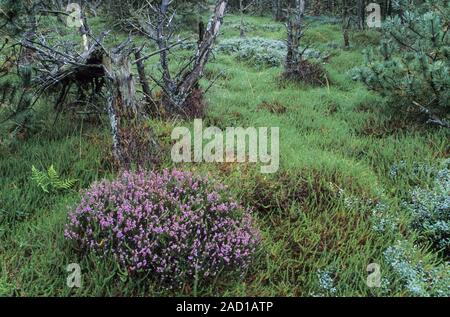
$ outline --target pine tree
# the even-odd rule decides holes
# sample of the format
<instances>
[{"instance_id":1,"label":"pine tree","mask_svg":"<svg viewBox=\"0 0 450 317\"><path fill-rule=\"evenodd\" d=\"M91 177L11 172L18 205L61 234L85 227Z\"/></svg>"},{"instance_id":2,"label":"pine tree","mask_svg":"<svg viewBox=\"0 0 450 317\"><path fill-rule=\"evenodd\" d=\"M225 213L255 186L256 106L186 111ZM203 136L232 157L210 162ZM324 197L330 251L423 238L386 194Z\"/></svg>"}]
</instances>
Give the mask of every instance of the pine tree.
<instances>
[{"instance_id":1,"label":"pine tree","mask_svg":"<svg viewBox=\"0 0 450 317\"><path fill-rule=\"evenodd\" d=\"M33 102L33 96L31 90L32 70L29 51L22 49L18 50L9 45L24 39L32 39L35 35L37 24L36 14L37 10L44 5L44 1L30 0L26 1L6 0L0 0L0 8L1 44L0 77L0 143L6 144L12 141L14 137L23 131L30 115L29 110Z\"/></svg>"},{"instance_id":2,"label":"pine tree","mask_svg":"<svg viewBox=\"0 0 450 317\"><path fill-rule=\"evenodd\" d=\"M406 0L400 0L395 3L394 9L400 14L392 18L386 20L383 26L383 40L377 51L366 51L366 66L357 69L356 77L366 84L369 88L388 97L392 104L405 111L426 117L428 122L448 127L448 121L450 102L450 38L449 34L450 22L450 4L448 0L427 0L421 5L415 5Z\"/></svg>"}]
</instances>

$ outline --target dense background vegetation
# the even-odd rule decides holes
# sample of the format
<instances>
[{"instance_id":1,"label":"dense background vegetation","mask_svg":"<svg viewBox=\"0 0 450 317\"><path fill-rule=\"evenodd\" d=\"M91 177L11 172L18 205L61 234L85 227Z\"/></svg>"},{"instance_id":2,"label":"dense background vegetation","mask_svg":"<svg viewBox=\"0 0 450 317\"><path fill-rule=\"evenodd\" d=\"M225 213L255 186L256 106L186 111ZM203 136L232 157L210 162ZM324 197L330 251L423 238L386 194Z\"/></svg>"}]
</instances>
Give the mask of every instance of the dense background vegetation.
<instances>
[{"instance_id":1,"label":"dense background vegetation","mask_svg":"<svg viewBox=\"0 0 450 317\"><path fill-rule=\"evenodd\" d=\"M170 115L170 94L154 81L161 79L161 58L157 55L143 60L151 90L150 96L137 84L136 100L146 109L139 126L127 125L122 129L139 130L158 144L157 153L142 166L159 173L166 168L176 168L208 177L228 186L228 194L252 213L261 236L260 245L245 273L199 282L184 278L179 288L162 287L151 273L135 276L126 271L116 258L83 251L63 236L69 212L80 205L84 191L103 179L117 179L121 168L114 154L105 92L91 97L82 85L70 87L62 100L59 88L46 91L36 99L36 79L40 74L31 50L20 44L25 39L46 39L46 43L74 43L72 51L83 52L79 30L65 26L65 16L48 12L65 10L62 1L1 1L0 74L0 296L138 296L142 295L285 296L450 296L449 243L449 170L448 117L450 77L449 70L449 1L430 1L381 1L384 24L382 30L368 29L364 23L364 1L307 1L305 11L295 10L299 1L231 1L220 32L203 76L183 106L194 107L193 116ZM170 160L171 132L175 126L192 126L192 117L203 116L206 125L223 128L231 126L280 126L281 170L274 175L262 175L254 164L175 164ZM146 45L140 53L144 56L158 49L143 31L130 25L129 20L140 22L138 2L85 1L86 24L95 37L105 30L112 30L103 45L111 51L131 35L136 46ZM214 8L214 1L174 3L176 35L187 40L169 51L170 70L175 74L184 66L177 62L190 60L196 52L200 21L206 23ZM285 63L288 52L286 22L300 15L300 40L298 77L285 79ZM82 288L68 288L66 266L71 263L81 263ZM381 268L381 287L367 287L367 265L377 262ZM138 151L148 152L147 143L135 142ZM132 72L139 82L137 65L133 63ZM136 169L138 164L131 162L126 168Z\"/></svg>"}]
</instances>

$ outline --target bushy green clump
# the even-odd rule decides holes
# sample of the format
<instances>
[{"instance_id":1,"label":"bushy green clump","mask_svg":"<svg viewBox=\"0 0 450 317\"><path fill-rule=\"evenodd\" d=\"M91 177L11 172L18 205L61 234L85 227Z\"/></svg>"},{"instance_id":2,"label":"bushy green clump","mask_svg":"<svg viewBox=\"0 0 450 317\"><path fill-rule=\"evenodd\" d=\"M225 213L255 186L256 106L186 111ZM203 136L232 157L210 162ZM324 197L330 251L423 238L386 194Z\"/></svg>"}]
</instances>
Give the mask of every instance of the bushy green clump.
<instances>
[{"instance_id":1,"label":"bushy green clump","mask_svg":"<svg viewBox=\"0 0 450 317\"><path fill-rule=\"evenodd\" d=\"M282 29L282 25L276 24L258 24L246 22L243 24L240 22L234 22L230 23L225 23L225 26L231 29L240 31L242 27L246 33L251 32L259 31L270 32L277 32L281 30Z\"/></svg>"},{"instance_id":2,"label":"bushy green clump","mask_svg":"<svg viewBox=\"0 0 450 317\"><path fill-rule=\"evenodd\" d=\"M353 195L349 194L343 189L338 189L338 197L343 200L344 206L349 210L367 210L371 212L370 221L372 225L372 230L377 233L381 234L387 232L392 232L398 229L399 217L394 213L393 213L388 202L387 202L385 198L382 198L376 201L369 199L365 200Z\"/></svg>"},{"instance_id":3,"label":"bushy green clump","mask_svg":"<svg viewBox=\"0 0 450 317\"><path fill-rule=\"evenodd\" d=\"M413 162L411 163L403 160L397 163L396 163L390 168L389 175L392 180L398 181L402 180L412 184L416 184L421 182L424 180L428 180L433 179L438 172L439 172L439 168L430 164L421 162Z\"/></svg>"},{"instance_id":4,"label":"bushy green clump","mask_svg":"<svg viewBox=\"0 0 450 317\"><path fill-rule=\"evenodd\" d=\"M13 35L19 33L22 28L24 27L27 10L28 9L29 11L31 6L23 1L7 0L0 0L0 6L2 14L0 16L0 25L2 25L1 32L2 35L6 34ZM11 22L14 21L14 23Z\"/></svg>"},{"instance_id":5,"label":"bushy green clump","mask_svg":"<svg viewBox=\"0 0 450 317\"><path fill-rule=\"evenodd\" d=\"M406 5L403 0L399 2L402 7L403 14L389 19L383 23L383 40L377 51L368 50L366 56L366 65L355 70L355 79L361 80L372 90L376 91L389 98L392 105L419 118L427 119L429 123L435 123L446 126L449 112L450 102L450 36L448 31L450 8L446 0L425 1L423 5Z\"/></svg>"},{"instance_id":6,"label":"bushy green clump","mask_svg":"<svg viewBox=\"0 0 450 317\"><path fill-rule=\"evenodd\" d=\"M409 295L421 297L437 296L442 297L446 297L450 296L450 268L447 263L440 265L429 265L421 260L415 260L422 257L418 254L418 249L405 241L398 241L395 245L388 248L384 253L385 260L390 265L398 280L402 285L408 291Z\"/></svg>"},{"instance_id":7,"label":"bushy green clump","mask_svg":"<svg viewBox=\"0 0 450 317\"><path fill-rule=\"evenodd\" d=\"M413 228L419 232L424 240L431 242L436 249L443 250L445 257L450 256L450 172L447 167L438 172L435 178L434 185L431 189L427 189L416 187L411 193L411 199L407 206L408 210L413 214Z\"/></svg>"},{"instance_id":8,"label":"bushy green clump","mask_svg":"<svg viewBox=\"0 0 450 317\"><path fill-rule=\"evenodd\" d=\"M399 220L397 216L389 209L389 205L384 202L377 202L372 210L372 218L371 216L372 228L373 230L378 233L391 232L395 231L398 227Z\"/></svg>"},{"instance_id":9,"label":"bushy green clump","mask_svg":"<svg viewBox=\"0 0 450 317\"><path fill-rule=\"evenodd\" d=\"M333 276L333 272L329 269L324 269L326 270L319 270L317 273L319 284L320 287L322 292L319 296L330 295L337 293L337 290Z\"/></svg>"},{"instance_id":10,"label":"bushy green clump","mask_svg":"<svg viewBox=\"0 0 450 317\"><path fill-rule=\"evenodd\" d=\"M449 194L450 188L450 175L449 168L450 160L446 160L443 164L432 164L417 162L411 162L401 161L393 165L390 170L390 178L398 183L402 182L412 189L408 192L403 204L404 208L412 217L411 227L419 233L422 242L431 243L436 250L443 251L444 256L448 257L450 249L450 198Z\"/></svg>"},{"instance_id":11,"label":"bushy green clump","mask_svg":"<svg viewBox=\"0 0 450 317\"><path fill-rule=\"evenodd\" d=\"M335 25L340 24L342 23L342 19L340 17L328 16L310 16L306 18L306 21L311 22L317 25Z\"/></svg>"},{"instance_id":12,"label":"bushy green clump","mask_svg":"<svg viewBox=\"0 0 450 317\"><path fill-rule=\"evenodd\" d=\"M277 40L259 38L255 37L256 38L233 38L224 40L217 46L216 51L220 53L235 55L238 60L247 62L253 66L258 68L267 67L277 67L282 65L286 57L287 51L286 45L283 41ZM305 59L314 58L318 59L322 56L319 51L311 49L306 49L303 56Z\"/></svg>"},{"instance_id":13,"label":"bushy green clump","mask_svg":"<svg viewBox=\"0 0 450 317\"><path fill-rule=\"evenodd\" d=\"M35 96L34 97L30 88L32 79L32 68L29 66L21 66L17 72L13 68L0 79L0 147L7 148L16 143L18 135L24 134L24 131L34 129L30 122L35 114L31 110Z\"/></svg>"},{"instance_id":14,"label":"bushy green clump","mask_svg":"<svg viewBox=\"0 0 450 317\"><path fill-rule=\"evenodd\" d=\"M240 60L248 62L257 67L277 67L281 65L286 53L286 46L282 41L257 38L233 38L222 41L217 48L217 51L222 53L235 55Z\"/></svg>"},{"instance_id":15,"label":"bushy green clump","mask_svg":"<svg viewBox=\"0 0 450 317\"><path fill-rule=\"evenodd\" d=\"M370 46L368 45L374 46L378 45L380 42L380 38L381 36L379 32L372 30L364 30L366 31L358 32L354 32L351 36L351 42L363 47L365 47Z\"/></svg>"}]
</instances>

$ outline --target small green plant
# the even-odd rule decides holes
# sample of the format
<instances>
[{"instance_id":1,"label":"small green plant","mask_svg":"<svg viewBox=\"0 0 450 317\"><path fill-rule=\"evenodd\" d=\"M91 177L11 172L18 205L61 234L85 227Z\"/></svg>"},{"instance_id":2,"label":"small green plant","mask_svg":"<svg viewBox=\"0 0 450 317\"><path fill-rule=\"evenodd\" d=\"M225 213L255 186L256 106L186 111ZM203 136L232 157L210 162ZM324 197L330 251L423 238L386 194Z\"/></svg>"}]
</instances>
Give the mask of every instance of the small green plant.
<instances>
[{"instance_id":1,"label":"small green plant","mask_svg":"<svg viewBox=\"0 0 450 317\"><path fill-rule=\"evenodd\" d=\"M235 56L240 61L246 62L256 68L273 67L278 67L282 65L284 61L287 49L286 44L280 40L267 39L255 37L253 38L233 38L227 39L221 42L216 49L217 52ZM320 60L323 54L321 52L314 49L304 49L303 56L307 59L316 59Z\"/></svg>"},{"instance_id":2,"label":"small green plant","mask_svg":"<svg viewBox=\"0 0 450 317\"><path fill-rule=\"evenodd\" d=\"M61 179L60 175L55 169L52 164L46 171L39 171L33 164L32 169L32 180L46 193L68 190L74 187L74 186L77 181L76 179Z\"/></svg>"},{"instance_id":3,"label":"small green plant","mask_svg":"<svg viewBox=\"0 0 450 317\"><path fill-rule=\"evenodd\" d=\"M448 262L431 264L433 263L428 259L425 259L421 256L419 248L407 241L397 241L394 245L389 247L384 253L385 260L393 271L398 281L404 288L410 296L421 297L448 297L450 294L450 288L448 287L450 280L450 272Z\"/></svg>"},{"instance_id":4,"label":"small green plant","mask_svg":"<svg viewBox=\"0 0 450 317\"><path fill-rule=\"evenodd\" d=\"M450 198L449 194L450 186L449 169L447 167L438 172L434 182L434 186L430 189L417 187L411 193L411 197L410 201L407 205L407 210L413 215L413 228L419 232L423 240L431 242L436 250L442 250L443 254L447 259L450 258Z\"/></svg>"}]
</instances>

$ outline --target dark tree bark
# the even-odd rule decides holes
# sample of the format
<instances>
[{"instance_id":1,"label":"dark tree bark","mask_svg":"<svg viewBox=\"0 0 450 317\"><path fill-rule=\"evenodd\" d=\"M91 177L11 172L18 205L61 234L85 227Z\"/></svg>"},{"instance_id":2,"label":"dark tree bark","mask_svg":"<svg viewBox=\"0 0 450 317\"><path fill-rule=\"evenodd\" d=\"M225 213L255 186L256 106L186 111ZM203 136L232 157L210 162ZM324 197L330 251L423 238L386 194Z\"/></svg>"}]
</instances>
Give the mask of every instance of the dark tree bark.
<instances>
[{"instance_id":1,"label":"dark tree bark","mask_svg":"<svg viewBox=\"0 0 450 317\"><path fill-rule=\"evenodd\" d=\"M185 100L194 86L200 80L203 75L204 69L208 61L215 41L219 34L227 6L228 0L219 0L216 5L213 16L206 30L203 40L198 49L195 58L192 69L185 77L180 84L178 90L181 96L182 104Z\"/></svg>"},{"instance_id":2,"label":"dark tree bark","mask_svg":"<svg viewBox=\"0 0 450 317\"><path fill-rule=\"evenodd\" d=\"M21 45L35 53L36 59L34 63L37 70L37 75L33 82L33 86L38 96L44 91L59 90L58 111L62 110L65 98L71 86L83 87L86 83L104 81L106 85L104 91L106 95L106 108L111 130L114 159L119 167L129 167L132 162L141 165L154 162L157 146L151 129L143 125L143 113L136 99L135 81L132 72L132 64L130 57L136 50L133 46L130 39L111 51L105 51L102 42L107 33L103 33L99 38L93 40L87 51L80 54L70 50L72 45L67 46L64 51L59 51L54 47L49 47L45 41L41 42L24 40ZM142 58L135 61L138 66L141 62ZM101 88L97 87L95 94L98 94ZM148 55L148 57L159 53L159 52ZM55 47L62 47L61 43ZM146 89L150 89L147 85Z\"/></svg>"},{"instance_id":3,"label":"dark tree bark","mask_svg":"<svg viewBox=\"0 0 450 317\"><path fill-rule=\"evenodd\" d=\"M350 25L350 10L348 2L350 0L343 0L343 29L344 47L349 49L350 45L349 31Z\"/></svg>"},{"instance_id":4,"label":"dark tree bark","mask_svg":"<svg viewBox=\"0 0 450 317\"><path fill-rule=\"evenodd\" d=\"M283 0L272 0L272 12L274 20L278 21L282 21L283 19Z\"/></svg>"},{"instance_id":5,"label":"dark tree bark","mask_svg":"<svg viewBox=\"0 0 450 317\"><path fill-rule=\"evenodd\" d=\"M357 0L357 7L358 25L359 29L363 30L365 27L365 0Z\"/></svg>"},{"instance_id":6,"label":"dark tree bark","mask_svg":"<svg viewBox=\"0 0 450 317\"><path fill-rule=\"evenodd\" d=\"M107 110L110 123L113 143L113 153L116 160L123 163L126 159L126 153L124 153L123 145L124 139L122 135L124 125L138 119L138 113L137 104L135 98L136 91L134 81L131 70L131 64L128 55L121 51L104 56L103 64L105 68L107 83Z\"/></svg>"},{"instance_id":7,"label":"dark tree bark","mask_svg":"<svg viewBox=\"0 0 450 317\"><path fill-rule=\"evenodd\" d=\"M145 99L148 105L153 104L153 101L151 97L152 95L152 91L151 91L145 71L145 67L142 59L141 52L140 50L136 50L135 54L136 62L140 83L141 84Z\"/></svg>"},{"instance_id":8,"label":"dark tree bark","mask_svg":"<svg viewBox=\"0 0 450 317\"><path fill-rule=\"evenodd\" d=\"M290 10L287 25L287 53L285 65L285 69L286 73L292 73L299 65L302 59L302 55L300 51L300 41L304 34L303 25L305 9L305 0L295 0L295 8L292 10Z\"/></svg>"},{"instance_id":9,"label":"dark tree bark","mask_svg":"<svg viewBox=\"0 0 450 317\"><path fill-rule=\"evenodd\" d=\"M163 79L159 80L149 75L161 88L164 94L163 103L168 113L175 114L179 113L183 114L188 99L198 84L203 75L204 69L209 59L215 41L219 34L222 25L228 2L228 0L217 0L212 17L205 30L200 32L199 40L197 50L187 64L180 68L182 70L173 76L170 70L169 53L171 48L180 42L173 44L174 31L173 33L173 14L169 13L170 0L161 0L161 4L157 9L153 7L153 14L156 14L156 23L151 23L155 20L150 13L145 25L142 25L137 29L148 36L151 40L155 41L159 49L160 61L160 65Z\"/></svg>"},{"instance_id":10,"label":"dark tree bark","mask_svg":"<svg viewBox=\"0 0 450 317\"><path fill-rule=\"evenodd\" d=\"M239 4L240 20L240 38L245 37L245 28L244 13L253 5L255 0L250 1L247 5L244 5L243 0L239 0Z\"/></svg>"}]
</instances>

